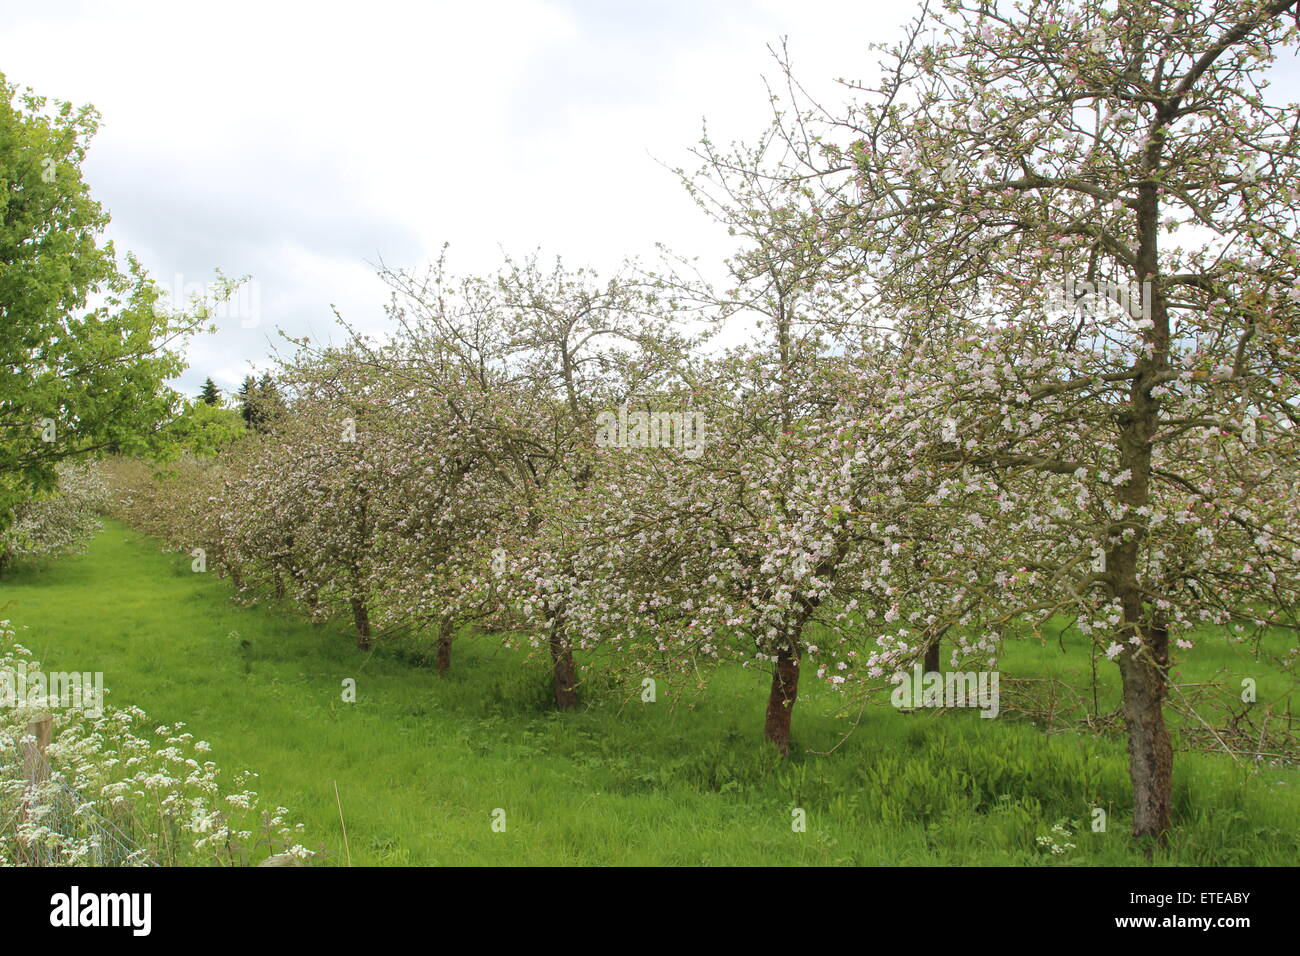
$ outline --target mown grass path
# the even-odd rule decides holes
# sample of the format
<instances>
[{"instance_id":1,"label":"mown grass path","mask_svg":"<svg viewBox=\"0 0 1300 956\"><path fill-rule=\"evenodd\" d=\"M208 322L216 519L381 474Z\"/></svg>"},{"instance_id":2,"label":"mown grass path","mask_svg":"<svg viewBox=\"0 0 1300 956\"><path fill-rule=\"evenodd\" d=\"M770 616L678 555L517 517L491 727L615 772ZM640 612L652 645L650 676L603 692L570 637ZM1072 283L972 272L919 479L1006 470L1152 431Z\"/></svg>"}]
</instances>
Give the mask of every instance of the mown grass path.
<instances>
[{"instance_id":1,"label":"mown grass path","mask_svg":"<svg viewBox=\"0 0 1300 956\"><path fill-rule=\"evenodd\" d=\"M635 685L619 686L590 669L589 708L564 716L548 711L546 664L485 637L457 641L452 672L443 678L392 647L362 655L344 628L314 627L272 607L236 605L229 582L189 570L189 559L161 553L151 541L113 522L84 555L39 567L20 567L0 583L0 618L10 618L46 669L104 671L112 705L140 705L157 723L184 721L223 768L257 770L262 794L308 824L305 844L324 848L329 863L347 863L333 787L338 783L354 864L1136 864L1145 862L1126 840L1128 789L1123 741L1043 732L1028 724L955 712L897 713L886 704L866 709L851 736L828 755L854 721L835 715L838 699L809 679L795 719L797 757L777 763L760 738L766 675L737 668L721 669L702 696L642 704ZM1173 848L1156 863L1293 865L1300 861L1300 775L1294 768L1245 773L1225 757L1179 754L1176 759L1176 833ZM1087 681L1087 654L1027 644L1009 649L1003 670ZM1260 666L1224 642L1207 648L1197 667L1260 673ZM1062 819L1074 833L1072 850L1053 855L1035 841ZM1091 807L1109 812L1107 833L1090 832ZM357 703L341 699L346 677L357 681ZM1104 664L1103 695L1114 695L1112 666ZM796 806L806 812L806 832L791 829ZM505 810L505 833L490 828L495 809ZM1286 681L1264 673L1261 695Z\"/></svg>"}]
</instances>

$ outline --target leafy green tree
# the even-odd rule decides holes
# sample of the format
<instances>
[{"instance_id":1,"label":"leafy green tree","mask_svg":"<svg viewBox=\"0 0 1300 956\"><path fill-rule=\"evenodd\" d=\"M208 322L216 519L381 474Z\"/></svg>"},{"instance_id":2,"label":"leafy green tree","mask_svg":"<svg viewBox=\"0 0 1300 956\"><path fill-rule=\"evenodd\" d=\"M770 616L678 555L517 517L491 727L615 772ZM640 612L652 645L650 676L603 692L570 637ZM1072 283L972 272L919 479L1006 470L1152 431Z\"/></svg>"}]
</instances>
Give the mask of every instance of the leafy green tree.
<instances>
[{"instance_id":1,"label":"leafy green tree","mask_svg":"<svg viewBox=\"0 0 1300 956\"><path fill-rule=\"evenodd\" d=\"M185 367L175 347L184 336L202 326L209 312L202 307L179 313L156 308L159 291L132 256L121 266L111 243L100 239L110 217L91 195L80 170L99 118L93 107L49 101L28 91L21 94L0 75L0 530L12 523L19 503L55 489L59 463L109 451L147 451L158 446L160 427L175 414L180 397L164 384Z\"/></svg>"},{"instance_id":2,"label":"leafy green tree","mask_svg":"<svg viewBox=\"0 0 1300 956\"><path fill-rule=\"evenodd\" d=\"M263 374L260 379L250 375L245 378L238 393L241 414L248 427L260 432L269 431L274 423L285 415L287 408L284 398L279 387L269 374Z\"/></svg>"},{"instance_id":3,"label":"leafy green tree","mask_svg":"<svg viewBox=\"0 0 1300 956\"><path fill-rule=\"evenodd\" d=\"M247 429L241 415L237 410L210 404L200 399L187 403L181 411L166 427L162 433L175 453L186 452L205 457L214 455L233 442L247 434Z\"/></svg>"},{"instance_id":4,"label":"leafy green tree","mask_svg":"<svg viewBox=\"0 0 1300 956\"><path fill-rule=\"evenodd\" d=\"M219 405L221 400L220 390L209 376L204 383L200 395L201 400L208 405L213 406Z\"/></svg>"}]
</instances>

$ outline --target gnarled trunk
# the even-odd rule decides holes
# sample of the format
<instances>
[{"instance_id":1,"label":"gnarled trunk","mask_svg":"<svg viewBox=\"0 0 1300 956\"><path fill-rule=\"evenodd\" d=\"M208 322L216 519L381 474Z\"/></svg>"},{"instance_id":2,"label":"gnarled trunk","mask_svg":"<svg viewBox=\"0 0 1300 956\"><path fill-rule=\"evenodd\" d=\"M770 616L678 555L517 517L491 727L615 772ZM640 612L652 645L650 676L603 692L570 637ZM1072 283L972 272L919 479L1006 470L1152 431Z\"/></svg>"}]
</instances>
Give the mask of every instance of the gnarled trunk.
<instances>
[{"instance_id":1,"label":"gnarled trunk","mask_svg":"<svg viewBox=\"0 0 1300 956\"><path fill-rule=\"evenodd\" d=\"M1141 527L1135 535L1119 541L1108 554L1114 593L1122 606L1125 626L1122 638L1126 641L1139 634L1143 639L1143 648L1126 647L1120 658L1134 804L1133 837L1166 843L1172 800L1172 748L1163 717L1163 702L1167 692L1168 632L1159 616L1148 626L1144 617L1144 596L1138 568L1145 530ZM1138 187L1135 277L1150 294L1150 330L1144 334L1146 350L1135 359L1128 406L1118 414L1120 461L1131 477L1118 487L1118 497L1130 516L1151 505L1152 443L1160 427L1162 399L1154 393L1155 387L1170 370L1169 352L1171 336L1166 289L1160 277L1159 241L1161 221L1158 176L1166 125L1172 118L1166 107L1161 107L1147 141L1143 163L1143 180Z\"/></svg>"},{"instance_id":2,"label":"gnarled trunk","mask_svg":"<svg viewBox=\"0 0 1300 956\"><path fill-rule=\"evenodd\" d=\"M924 673L940 672L940 663L941 635L935 634L925 646L924 663L923 669Z\"/></svg>"},{"instance_id":3,"label":"gnarled trunk","mask_svg":"<svg viewBox=\"0 0 1300 956\"><path fill-rule=\"evenodd\" d=\"M1168 632L1161 617L1149 618L1139 573L1139 555L1146 534L1141 532L1115 544L1107 554L1114 592L1122 608L1124 626L1117 639L1126 647L1117 660L1121 670L1134 805L1133 836L1165 845L1172 802L1172 747L1163 715L1163 704L1167 694ZM1147 380L1151 365L1141 360L1138 364L1139 377L1132 388L1132 409L1121 416L1120 453L1132 477L1119 490L1119 498L1132 512L1148 504L1152 464L1150 444L1156 425L1156 411ZM1136 634L1143 639L1140 647L1129 643Z\"/></svg>"},{"instance_id":4,"label":"gnarled trunk","mask_svg":"<svg viewBox=\"0 0 1300 956\"><path fill-rule=\"evenodd\" d=\"M765 738L774 745L782 756L789 755L793 708L796 701L799 674L796 653L796 642L792 640L778 648L774 667L764 728Z\"/></svg>"},{"instance_id":5,"label":"gnarled trunk","mask_svg":"<svg viewBox=\"0 0 1300 956\"><path fill-rule=\"evenodd\" d=\"M1146 650L1138 655L1126 650L1120 660L1134 802L1133 835L1137 838L1153 838L1158 845L1164 845L1169 826L1172 797L1172 746L1163 715L1163 703L1167 692L1168 636L1164 629L1144 628Z\"/></svg>"},{"instance_id":6,"label":"gnarled trunk","mask_svg":"<svg viewBox=\"0 0 1300 956\"><path fill-rule=\"evenodd\" d=\"M353 596L350 602L358 638L357 645L360 650L370 650L372 645L371 627L367 608L364 601Z\"/></svg>"},{"instance_id":7,"label":"gnarled trunk","mask_svg":"<svg viewBox=\"0 0 1300 956\"><path fill-rule=\"evenodd\" d=\"M440 674L448 671L451 665L452 626L447 623L441 623L436 646L436 669Z\"/></svg>"},{"instance_id":8,"label":"gnarled trunk","mask_svg":"<svg viewBox=\"0 0 1300 956\"><path fill-rule=\"evenodd\" d=\"M551 626L549 638L549 645L553 663L553 675L555 702L558 709L563 710L575 709L578 705L578 696L576 690L576 670L570 645L564 638L564 618L562 612L556 614Z\"/></svg>"}]
</instances>

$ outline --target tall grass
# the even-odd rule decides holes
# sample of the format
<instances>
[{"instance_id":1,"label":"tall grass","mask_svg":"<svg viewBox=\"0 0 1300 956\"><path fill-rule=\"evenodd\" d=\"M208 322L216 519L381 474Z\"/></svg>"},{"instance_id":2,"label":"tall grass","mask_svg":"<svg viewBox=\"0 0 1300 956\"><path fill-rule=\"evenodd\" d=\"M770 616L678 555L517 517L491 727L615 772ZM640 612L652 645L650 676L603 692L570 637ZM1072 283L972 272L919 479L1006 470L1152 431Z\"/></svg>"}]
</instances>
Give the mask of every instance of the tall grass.
<instances>
[{"instance_id":1,"label":"tall grass","mask_svg":"<svg viewBox=\"0 0 1300 956\"><path fill-rule=\"evenodd\" d=\"M160 553L152 542L111 521L85 555L42 566L20 566L0 582L0 615L28 628L19 636L50 669L104 671L113 704L137 704L162 724L181 720L212 745L215 760L260 771L259 790L268 803L288 805L307 826L304 844L325 849L327 863L346 864L335 784L347 829L353 864L819 864L1142 865L1148 861L1129 842L1127 760L1122 739L1043 731L1025 722L980 719L974 712L896 712L885 701L845 716L839 696L809 680L795 717L796 755L780 762L760 737L767 675L740 668L721 668L699 694L642 703L638 691L587 660L584 709L561 715L550 710L547 661L479 636L457 641L452 672L440 677L408 644L359 653L345 627L311 626L273 608L237 606L227 581L189 571L189 559ZM1175 829L1171 846L1151 861L1160 864L1294 865L1300 858L1300 770L1239 765L1225 756L1179 753L1175 769ZM1091 679L1086 650L1025 642L1010 645L1000 666L1006 674L1053 674L1083 688ZM1239 670L1260 677L1261 695L1287 680L1231 642L1208 634L1194 668ZM1100 692L1113 707L1116 668L1102 661ZM1095 807L1107 812L1105 833L1091 830ZM356 703L342 700L346 679L356 681ZM496 809L505 810L505 833L490 826ZM804 833L792 828L797 807L807 816Z\"/></svg>"}]
</instances>

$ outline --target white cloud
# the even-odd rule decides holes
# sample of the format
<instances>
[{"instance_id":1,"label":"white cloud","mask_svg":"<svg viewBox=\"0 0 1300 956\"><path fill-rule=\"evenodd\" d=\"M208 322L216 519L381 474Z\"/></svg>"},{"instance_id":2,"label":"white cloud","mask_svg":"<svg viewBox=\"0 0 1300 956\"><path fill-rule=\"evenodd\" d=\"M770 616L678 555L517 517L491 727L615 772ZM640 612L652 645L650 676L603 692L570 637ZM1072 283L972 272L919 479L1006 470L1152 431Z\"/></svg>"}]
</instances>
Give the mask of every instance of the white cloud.
<instances>
[{"instance_id":1,"label":"white cloud","mask_svg":"<svg viewBox=\"0 0 1300 956\"><path fill-rule=\"evenodd\" d=\"M0 11L0 59L9 80L53 97L96 104L104 118L85 170L95 194L113 213L112 236L162 280L210 278L216 266L230 275L252 274L260 282L261 327L249 330L229 322L191 347L187 389L211 374L222 386L236 385L247 361L264 361L273 328L329 336L332 302L363 328L380 330L385 293L365 260L418 267L450 240L453 269L492 269L502 247L516 255L536 248L608 269L626 254L650 256L655 240L714 262L727 250L726 237L697 210L671 174L655 161L687 166L705 116L717 141L754 135L769 117L761 75L776 73L765 46L788 34L797 66L819 94L838 95L829 79L868 70L867 43L893 36L915 7L899 0L884 4L812 2L611 4L595 0L500 0L491 4L325 3L295 4L238 1L207 9L161 2L118 4L29 4Z\"/></svg>"}]
</instances>

